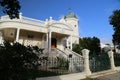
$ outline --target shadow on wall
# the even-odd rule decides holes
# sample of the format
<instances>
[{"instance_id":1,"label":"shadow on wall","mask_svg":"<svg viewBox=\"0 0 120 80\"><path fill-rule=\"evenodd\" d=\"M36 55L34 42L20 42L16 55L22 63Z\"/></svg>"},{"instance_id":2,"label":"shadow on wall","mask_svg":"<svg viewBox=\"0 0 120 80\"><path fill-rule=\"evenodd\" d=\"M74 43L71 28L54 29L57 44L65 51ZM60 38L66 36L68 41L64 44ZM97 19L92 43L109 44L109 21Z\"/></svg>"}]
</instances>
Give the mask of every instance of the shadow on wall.
<instances>
[{"instance_id":1,"label":"shadow on wall","mask_svg":"<svg viewBox=\"0 0 120 80\"><path fill-rule=\"evenodd\" d=\"M86 78L86 74L83 72L81 73L77 73L64 75L58 76L48 77L40 78L36 78L36 80L78 80Z\"/></svg>"}]
</instances>

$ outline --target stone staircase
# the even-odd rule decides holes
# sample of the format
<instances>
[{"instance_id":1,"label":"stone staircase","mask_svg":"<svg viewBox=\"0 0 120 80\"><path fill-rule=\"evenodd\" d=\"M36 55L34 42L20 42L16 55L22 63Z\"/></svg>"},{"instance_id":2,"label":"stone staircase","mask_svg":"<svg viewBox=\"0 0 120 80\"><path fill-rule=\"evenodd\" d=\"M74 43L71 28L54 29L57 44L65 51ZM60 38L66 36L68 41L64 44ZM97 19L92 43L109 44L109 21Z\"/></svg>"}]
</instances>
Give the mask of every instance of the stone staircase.
<instances>
[{"instance_id":1,"label":"stone staircase","mask_svg":"<svg viewBox=\"0 0 120 80\"><path fill-rule=\"evenodd\" d=\"M44 52L45 55L45 51L47 53L48 57L57 59L58 58L63 58L67 61L68 59L69 63L69 68L70 72L82 72L83 71L83 67L84 61L82 60L84 60L82 56L79 54L69 49L65 49L64 51L57 48L51 49L51 52L48 54L46 49Z\"/></svg>"},{"instance_id":2,"label":"stone staircase","mask_svg":"<svg viewBox=\"0 0 120 80\"><path fill-rule=\"evenodd\" d=\"M69 55L71 54L73 58L82 58L82 55L79 54L75 52L70 49L67 49L66 47L65 52L66 53Z\"/></svg>"},{"instance_id":3,"label":"stone staircase","mask_svg":"<svg viewBox=\"0 0 120 80\"><path fill-rule=\"evenodd\" d=\"M51 51L49 54L47 49L44 49L43 53L46 55L52 56L56 57L54 56L60 57L69 58L71 54L72 56L70 57L74 58L83 58L82 55L79 54L71 50L66 48L65 50L61 50L57 48L51 49Z\"/></svg>"},{"instance_id":4,"label":"stone staircase","mask_svg":"<svg viewBox=\"0 0 120 80\"><path fill-rule=\"evenodd\" d=\"M70 58L70 63L71 63L70 65L71 65L71 67L73 69L73 71L75 71L75 72L82 72L83 71L83 64L84 64L84 60L82 55L79 54L69 49L65 49L65 51L68 55L72 55L72 57ZM69 57L70 57L70 56Z\"/></svg>"}]
</instances>

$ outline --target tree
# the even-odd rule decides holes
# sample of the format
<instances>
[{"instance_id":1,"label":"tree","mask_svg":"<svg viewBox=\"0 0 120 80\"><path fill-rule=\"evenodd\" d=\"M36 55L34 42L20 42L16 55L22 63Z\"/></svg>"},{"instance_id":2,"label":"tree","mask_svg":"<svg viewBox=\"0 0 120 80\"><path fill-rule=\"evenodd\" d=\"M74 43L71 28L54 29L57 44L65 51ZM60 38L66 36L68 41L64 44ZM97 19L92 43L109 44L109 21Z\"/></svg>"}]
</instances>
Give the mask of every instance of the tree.
<instances>
[{"instance_id":1,"label":"tree","mask_svg":"<svg viewBox=\"0 0 120 80\"><path fill-rule=\"evenodd\" d=\"M100 40L96 37L90 38L91 37L86 37L84 38L80 38L79 40L79 44L73 44L73 51L77 52L78 53L82 52L80 51L84 49L89 49L90 50L90 54L96 53L97 54L101 52L100 44Z\"/></svg>"},{"instance_id":2,"label":"tree","mask_svg":"<svg viewBox=\"0 0 120 80\"><path fill-rule=\"evenodd\" d=\"M75 51L75 52L80 54L81 52L81 48L79 44L73 44L73 46L72 50Z\"/></svg>"},{"instance_id":3,"label":"tree","mask_svg":"<svg viewBox=\"0 0 120 80\"><path fill-rule=\"evenodd\" d=\"M95 54L99 54L101 51L100 45L100 41L97 37L93 37L92 39L91 46L91 51L97 53Z\"/></svg>"},{"instance_id":4,"label":"tree","mask_svg":"<svg viewBox=\"0 0 120 80\"><path fill-rule=\"evenodd\" d=\"M113 27L114 31L113 38L113 42L114 46L117 45L119 45L120 47L120 10L116 10L112 12L114 13L109 17L110 21L109 22Z\"/></svg>"},{"instance_id":5,"label":"tree","mask_svg":"<svg viewBox=\"0 0 120 80\"><path fill-rule=\"evenodd\" d=\"M28 46L27 47L22 45L18 43L9 44L11 43L8 42L6 42L2 45L0 45L0 80L28 80L30 78L34 77L31 72L32 71L38 70L37 69L37 65L38 65L37 63L39 59L32 47Z\"/></svg>"},{"instance_id":6,"label":"tree","mask_svg":"<svg viewBox=\"0 0 120 80\"><path fill-rule=\"evenodd\" d=\"M3 8L3 13L8 14L11 19L15 18L19 18L19 11L21 7L19 1L20 0L0 0L0 6L4 7Z\"/></svg>"}]
</instances>

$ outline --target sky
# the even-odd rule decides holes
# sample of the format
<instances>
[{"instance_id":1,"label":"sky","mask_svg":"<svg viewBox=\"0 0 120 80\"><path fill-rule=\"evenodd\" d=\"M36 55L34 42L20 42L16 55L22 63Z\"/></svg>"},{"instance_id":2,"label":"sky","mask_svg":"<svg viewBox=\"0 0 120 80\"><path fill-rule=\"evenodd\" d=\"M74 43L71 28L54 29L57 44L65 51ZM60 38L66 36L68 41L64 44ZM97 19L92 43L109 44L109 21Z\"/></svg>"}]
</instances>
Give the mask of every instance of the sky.
<instances>
[{"instance_id":1,"label":"sky","mask_svg":"<svg viewBox=\"0 0 120 80\"><path fill-rule=\"evenodd\" d=\"M102 43L107 44L107 43L111 44L112 42L112 35L114 31L113 30L112 25L109 24L109 16L112 15L112 12L117 9L120 9L120 0L20 0L21 8L20 12L22 12L23 16L24 16L41 20L44 20L49 19L50 15L51 17L52 15L53 19L58 20L62 17L68 14L69 10L70 7L71 9L71 11L75 14L76 14L79 19L79 36L82 37L94 37L92 36L98 37L101 41ZM0 16L4 15L1 11L0 13Z\"/></svg>"}]
</instances>

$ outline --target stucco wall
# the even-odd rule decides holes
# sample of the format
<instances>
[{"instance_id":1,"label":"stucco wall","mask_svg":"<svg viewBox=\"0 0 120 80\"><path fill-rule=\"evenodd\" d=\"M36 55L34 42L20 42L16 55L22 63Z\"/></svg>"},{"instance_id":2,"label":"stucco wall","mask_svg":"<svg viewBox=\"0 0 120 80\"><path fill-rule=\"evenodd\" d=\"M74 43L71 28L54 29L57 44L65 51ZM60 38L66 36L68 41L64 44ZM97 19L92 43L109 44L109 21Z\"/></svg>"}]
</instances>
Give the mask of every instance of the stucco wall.
<instances>
[{"instance_id":1,"label":"stucco wall","mask_svg":"<svg viewBox=\"0 0 120 80\"><path fill-rule=\"evenodd\" d=\"M20 42L21 44L28 45L39 46L37 47L44 48L45 47L45 43L46 39L45 41L44 36L46 34L38 33L29 31L25 31L24 30L20 31L19 43Z\"/></svg>"}]
</instances>

